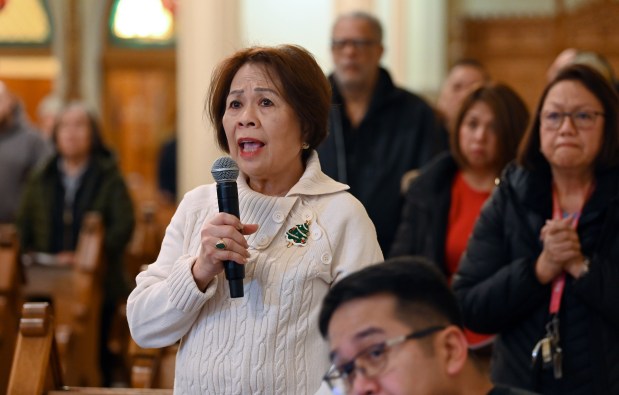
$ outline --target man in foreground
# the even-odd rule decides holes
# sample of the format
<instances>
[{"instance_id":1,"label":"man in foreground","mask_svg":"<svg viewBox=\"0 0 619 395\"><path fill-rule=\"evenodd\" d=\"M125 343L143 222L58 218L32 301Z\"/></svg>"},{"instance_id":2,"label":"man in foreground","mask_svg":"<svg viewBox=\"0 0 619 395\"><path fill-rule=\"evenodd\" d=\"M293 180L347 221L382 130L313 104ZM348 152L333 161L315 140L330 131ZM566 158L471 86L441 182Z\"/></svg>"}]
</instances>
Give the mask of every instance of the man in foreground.
<instances>
[{"instance_id":1,"label":"man in foreground","mask_svg":"<svg viewBox=\"0 0 619 395\"><path fill-rule=\"evenodd\" d=\"M333 366L324 377L335 394L395 394L520 395L531 394L525 391L493 385L473 357L469 355L460 312L454 296L440 273L424 259L412 257L403 257L388 260L384 263L366 268L343 279L331 289L324 300L319 322L320 331L330 344L330 356Z\"/></svg>"}]
</instances>

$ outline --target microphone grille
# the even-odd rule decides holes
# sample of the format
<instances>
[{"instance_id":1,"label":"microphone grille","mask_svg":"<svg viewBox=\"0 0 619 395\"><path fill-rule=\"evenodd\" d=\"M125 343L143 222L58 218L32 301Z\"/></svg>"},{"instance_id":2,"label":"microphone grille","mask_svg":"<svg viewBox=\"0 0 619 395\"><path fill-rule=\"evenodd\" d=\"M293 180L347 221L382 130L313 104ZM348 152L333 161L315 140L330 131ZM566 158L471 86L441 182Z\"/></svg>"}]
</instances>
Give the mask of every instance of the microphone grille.
<instances>
[{"instance_id":1,"label":"microphone grille","mask_svg":"<svg viewBox=\"0 0 619 395\"><path fill-rule=\"evenodd\" d=\"M217 183L228 181L236 181L239 173L238 165L236 163L233 159L227 156L223 156L214 161L212 166L211 173Z\"/></svg>"}]
</instances>

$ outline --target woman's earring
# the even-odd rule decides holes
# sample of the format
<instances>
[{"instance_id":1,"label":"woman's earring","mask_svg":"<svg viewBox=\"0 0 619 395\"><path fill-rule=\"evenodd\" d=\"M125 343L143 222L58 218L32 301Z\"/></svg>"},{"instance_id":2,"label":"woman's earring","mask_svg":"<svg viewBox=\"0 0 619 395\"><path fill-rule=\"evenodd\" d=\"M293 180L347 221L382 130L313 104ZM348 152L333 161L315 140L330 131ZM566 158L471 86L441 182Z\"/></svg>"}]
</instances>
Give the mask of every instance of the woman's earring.
<instances>
[{"instance_id":1,"label":"woman's earring","mask_svg":"<svg viewBox=\"0 0 619 395\"><path fill-rule=\"evenodd\" d=\"M304 142L302 145L302 149L305 150L309 149L310 147L308 143Z\"/></svg>"}]
</instances>

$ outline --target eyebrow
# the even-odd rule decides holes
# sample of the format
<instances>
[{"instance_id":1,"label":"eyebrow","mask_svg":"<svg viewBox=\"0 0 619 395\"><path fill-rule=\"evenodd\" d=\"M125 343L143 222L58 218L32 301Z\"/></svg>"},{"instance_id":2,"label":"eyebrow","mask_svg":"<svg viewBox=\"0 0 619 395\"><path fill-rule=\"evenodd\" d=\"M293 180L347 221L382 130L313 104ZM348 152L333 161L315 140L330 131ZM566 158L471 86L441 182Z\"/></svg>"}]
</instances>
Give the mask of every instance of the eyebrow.
<instances>
[{"instance_id":1,"label":"eyebrow","mask_svg":"<svg viewBox=\"0 0 619 395\"><path fill-rule=\"evenodd\" d=\"M363 339L376 334L384 334L385 332L383 329L375 327L370 327L368 328L355 334L353 338L353 341L357 342ZM329 355L330 361L334 361L336 354L337 356L337 350L332 350Z\"/></svg>"},{"instance_id":2,"label":"eyebrow","mask_svg":"<svg viewBox=\"0 0 619 395\"><path fill-rule=\"evenodd\" d=\"M269 88L263 88L259 87L254 89L254 92L269 92L279 96L279 94L276 90ZM244 89L239 89L235 90L231 90L228 95L228 96L235 95L239 95L245 93Z\"/></svg>"}]
</instances>

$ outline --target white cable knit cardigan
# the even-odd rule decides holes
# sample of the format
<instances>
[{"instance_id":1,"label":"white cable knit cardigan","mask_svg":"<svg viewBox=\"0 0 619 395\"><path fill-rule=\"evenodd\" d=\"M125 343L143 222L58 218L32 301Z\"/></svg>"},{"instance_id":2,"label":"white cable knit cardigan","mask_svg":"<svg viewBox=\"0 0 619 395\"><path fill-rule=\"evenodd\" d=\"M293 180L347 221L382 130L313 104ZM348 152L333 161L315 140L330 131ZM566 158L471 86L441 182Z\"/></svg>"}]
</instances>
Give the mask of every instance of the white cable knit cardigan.
<instances>
[{"instance_id":1,"label":"white cable knit cardigan","mask_svg":"<svg viewBox=\"0 0 619 395\"><path fill-rule=\"evenodd\" d=\"M160 253L156 261L137 277L137 286L128 299L127 314L132 336L143 347L156 348L170 345L182 338L177 357L175 376L175 394L312 394L319 389L323 375L329 367L327 343L321 339L317 326L318 315L322 300L332 284L342 276L383 259L373 225L362 205L346 191L347 186L334 181L322 173L315 151L310 158L303 176L285 197L270 197L251 191L242 175L238 179L241 220L245 223L257 223L261 226L255 234L247 236L251 257L246 265L245 296L231 300L227 282L222 273L213 280L204 293L197 288L190 269L198 254L202 224L218 211L215 184L197 187L185 196L166 231ZM284 233L294 226L302 224L310 219L309 235L306 246L287 246Z\"/></svg>"}]
</instances>

